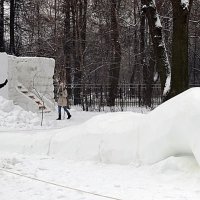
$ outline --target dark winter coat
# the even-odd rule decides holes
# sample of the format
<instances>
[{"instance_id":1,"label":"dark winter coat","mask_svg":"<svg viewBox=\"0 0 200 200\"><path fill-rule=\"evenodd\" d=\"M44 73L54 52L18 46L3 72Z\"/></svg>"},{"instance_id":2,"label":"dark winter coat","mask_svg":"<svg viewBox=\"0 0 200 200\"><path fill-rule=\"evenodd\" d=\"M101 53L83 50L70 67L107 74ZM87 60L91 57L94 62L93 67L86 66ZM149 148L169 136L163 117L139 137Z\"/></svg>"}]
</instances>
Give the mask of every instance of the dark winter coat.
<instances>
[{"instance_id":1,"label":"dark winter coat","mask_svg":"<svg viewBox=\"0 0 200 200\"><path fill-rule=\"evenodd\" d=\"M8 82L7 78L4 83L0 84L0 88L4 87L7 83Z\"/></svg>"}]
</instances>

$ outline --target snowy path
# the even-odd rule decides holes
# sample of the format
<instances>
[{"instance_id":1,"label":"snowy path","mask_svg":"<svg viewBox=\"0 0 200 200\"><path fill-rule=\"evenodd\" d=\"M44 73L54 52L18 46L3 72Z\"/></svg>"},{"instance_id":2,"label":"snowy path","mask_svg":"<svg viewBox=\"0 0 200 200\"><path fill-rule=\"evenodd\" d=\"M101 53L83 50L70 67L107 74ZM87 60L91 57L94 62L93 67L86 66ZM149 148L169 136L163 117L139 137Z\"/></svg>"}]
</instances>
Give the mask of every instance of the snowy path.
<instances>
[{"instance_id":1,"label":"snowy path","mask_svg":"<svg viewBox=\"0 0 200 200\"><path fill-rule=\"evenodd\" d=\"M151 166L141 167L113 165L109 165L87 162L79 162L55 160L55 159L48 157L39 157L33 156L29 157L15 154L8 154L0 157L0 167L25 175L66 186L109 196L126 200L138 199L147 200L151 199L156 200L191 200L189 199L197 200L200 196L200 190L199 186L200 182L200 171L195 161L192 157L176 158L170 158L155 165ZM1 184L0 194L1 200L23 200L27 199L32 200L57 200L61 199L80 200L96 200L107 199L69 190L63 188L42 183L13 175L0 171L0 186ZM193 173L190 172L192 168Z\"/></svg>"}]
</instances>

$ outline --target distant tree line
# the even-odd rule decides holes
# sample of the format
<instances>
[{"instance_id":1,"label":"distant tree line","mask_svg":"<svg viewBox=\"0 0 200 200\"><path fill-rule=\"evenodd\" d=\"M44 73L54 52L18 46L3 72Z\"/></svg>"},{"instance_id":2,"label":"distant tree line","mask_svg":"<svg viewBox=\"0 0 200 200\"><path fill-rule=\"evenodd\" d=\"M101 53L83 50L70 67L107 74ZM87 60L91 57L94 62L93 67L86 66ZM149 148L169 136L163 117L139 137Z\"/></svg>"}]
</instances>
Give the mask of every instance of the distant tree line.
<instances>
[{"instance_id":1,"label":"distant tree line","mask_svg":"<svg viewBox=\"0 0 200 200\"><path fill-rule=\"evenodd\" d=\"M0 51L19 56L42 56L55 58L56 64L55 77L65 80L68 85L73 86L79 84L83 87L74 87L75 104L80 104L81 95L83 98L88 84L96 84L109 85L109 97L107 102L109 106L114 106L119 83L134 84L142 84L146 85L143 95L145 105L149 105L151 100L152 85L156 83L160 83L164 101L174 96L187 89L190 84L200 84L200 1L162 0L91 0L0 0Z\"/></svg>"}]
</instances>

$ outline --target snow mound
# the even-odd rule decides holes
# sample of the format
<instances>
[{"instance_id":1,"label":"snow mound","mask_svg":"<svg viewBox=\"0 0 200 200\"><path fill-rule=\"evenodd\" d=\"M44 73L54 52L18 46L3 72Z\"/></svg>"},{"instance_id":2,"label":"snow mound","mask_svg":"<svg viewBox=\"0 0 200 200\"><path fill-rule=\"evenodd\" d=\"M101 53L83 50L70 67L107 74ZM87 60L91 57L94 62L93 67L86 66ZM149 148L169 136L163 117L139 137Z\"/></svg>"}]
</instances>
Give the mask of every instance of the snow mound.
<instances>
[{"instance_id":1,"label":"snow mound","mask_svg":"<svg viewBox=\"0 0 200 200\"><path fill-rule=\"evenodd\" d=\"M22 129L31 128L34 126L38 126L40 124L40 120L37 115L37 114L23 110L22 108L13 104L13 101L9 100L7 100L1 96L0 97L0 129L8 128L11 129L19 129L24 128Z\"/></svg>"}]
</instances>

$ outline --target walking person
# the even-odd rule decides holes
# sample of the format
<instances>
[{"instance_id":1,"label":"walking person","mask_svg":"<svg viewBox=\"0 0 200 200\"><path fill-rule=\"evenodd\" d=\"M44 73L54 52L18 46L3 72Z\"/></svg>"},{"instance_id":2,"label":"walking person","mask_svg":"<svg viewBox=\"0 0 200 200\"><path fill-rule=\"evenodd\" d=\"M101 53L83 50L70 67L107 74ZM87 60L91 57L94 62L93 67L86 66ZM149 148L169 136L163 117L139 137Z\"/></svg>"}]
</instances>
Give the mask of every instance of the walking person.
<instances>
[{"instance_id":1,"label":"walking person","mask_svg":"<svg viewBox=\"0 0 200 200\"><path fill-rule=\"evenodd\" d=\"M68 95L66 87L63 82L60 82L57 94L58 94L58 119L56 120L61 120L61 110L63 106L65 112L66 112L68 116L67 119L70 119L71 117L71 115L68 109L67 110L68 103L67 99Z\"/></svg>"},{"instance_id":2,"label":"walking person","mask_svg":"<svg viewBox=\"0 0 200 200\"><path fill-rule=\"evenodd\" d=\"M7 84L8 80L6 79L4 83L0 84L0 88L2 88Z\"/></svg>"}]
</instances>

